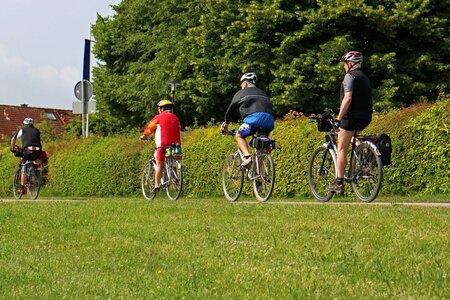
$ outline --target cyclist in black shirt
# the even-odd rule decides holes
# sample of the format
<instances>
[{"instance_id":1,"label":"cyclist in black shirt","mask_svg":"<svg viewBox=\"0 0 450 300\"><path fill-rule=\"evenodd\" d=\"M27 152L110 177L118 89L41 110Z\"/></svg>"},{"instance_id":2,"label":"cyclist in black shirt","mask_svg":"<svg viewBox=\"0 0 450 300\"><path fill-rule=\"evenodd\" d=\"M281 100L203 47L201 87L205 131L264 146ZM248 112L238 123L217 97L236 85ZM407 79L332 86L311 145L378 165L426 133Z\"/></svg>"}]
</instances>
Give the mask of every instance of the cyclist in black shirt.
<instances>
[{"instance_id":1,"label":"cyclist in black shirt","mask_svg":"<svg viewBox=\"0 0 450 300\"><path fill-rule=\"evenodd\" d=\"M245 73L240 80L240 85L241 89L234 96L225 114L224 121L221 126L221 132L224 134L228 134L228 124L232 119L231 114L236 110L238 110L242 118L244 123L241 125L236 133L235 138L245 157L242 166L245 167L249 166L252 160L248 147L248 143L245 139L246 137L254 134L258 130L265 130L269 134L274 128L274 114L270 100L266 93L261 89L256 87L257 75L254 73Z\"/></svg>"},{"instance_id":2,"label":"cyclist in black shirt","mask_svg":"<svg viewBox=\"0 0 450 300\"><path fill-rule=\"evenodd\" d=\"M13 136L11 140L11 151L17 156L22 156L22 162L24 163L27 161L34 161L39 158L42 152L42 147L41 143L40 132L33 124L34 122L32 118L25 118L23 122L25 126L16 133ZM20 137L22 141L22 148L23 154L21 154L17 151L19 150L16 146L16 142Z\"/></svg>"},{"instance_id":3,"label":"cyclist in black shirt","mask_svg":"<svg viewBox=\"0 0 450 300\"><path fill-rule=\"evenodd\" d=\"M347 152L355 130L360 131L367 127L370 123L372 118L372 107L371 86L369 78L361 71L361 64L363 60L362 54L357 51L348 51L341 59L344 63L344 68L346 72L344 79L341 86L340 99L340 109L337 120L339 127L338 137L337 170L338 175L335 183L330 186L328 190L343 194L344 190L344 175L347 162Z\"/></svg>"}]
</instances>

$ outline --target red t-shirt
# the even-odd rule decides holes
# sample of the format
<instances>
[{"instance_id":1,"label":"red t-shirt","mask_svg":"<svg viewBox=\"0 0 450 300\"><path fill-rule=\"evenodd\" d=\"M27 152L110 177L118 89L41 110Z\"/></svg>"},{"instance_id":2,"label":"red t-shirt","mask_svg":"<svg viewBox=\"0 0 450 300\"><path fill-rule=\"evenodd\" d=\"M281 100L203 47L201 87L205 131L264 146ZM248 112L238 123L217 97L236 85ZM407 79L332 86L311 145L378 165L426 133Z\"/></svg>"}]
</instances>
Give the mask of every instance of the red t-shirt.
<instances>
[{"instance_id":1,"label":"red t-shirt","mask_svg":"<svg viewBox=\"0 0 450 300\"><path fill-rule=\"evenodd\" d=\"M146 137L155 132L155 142L157 147L167 147L173 145L171 144L180 143L181 145L181 138L180 136L181 126L177 117L177 116L170 111L163 111L154 117L146 126L144 130L144 136Z\"/></svg>"}]
</instances>

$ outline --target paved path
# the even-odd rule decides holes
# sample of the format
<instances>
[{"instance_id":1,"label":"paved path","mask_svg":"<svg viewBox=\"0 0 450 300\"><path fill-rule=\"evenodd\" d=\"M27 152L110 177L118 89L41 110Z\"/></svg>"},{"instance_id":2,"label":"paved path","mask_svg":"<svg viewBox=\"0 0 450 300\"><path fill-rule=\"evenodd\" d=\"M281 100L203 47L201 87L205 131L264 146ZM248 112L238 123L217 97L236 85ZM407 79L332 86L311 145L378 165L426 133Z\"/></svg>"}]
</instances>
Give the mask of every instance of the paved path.
<instances>
[{"instance_id":1,"label":"paved path","mask_svg":"<svg viewBox=\"0 0 450 300\"><path fill-rule=\"evenodd\" d=\"M272 204L277 205L275 204L288 205L357 205L380 206L388 206L401 205L410 206L433 207L445 207L450 208L450 203L437 203L415 202L374 202L370 203L356 202L328 202L324 203L316 202L311 202L289 201L276 201L270 202L270 199L266 204ZM239 202L239 201L234 204L257 204L260 202L253 202L245 201Z\"/></svg>"},{"instance_id":2,"label":"paved path","mask_svg":"<svg viewBox=\"0 0 450 300\"><path fill-rule=\"evenodd\" d=\"M242 204L246 204L277 205L356 205L379 206L391 206L400 205L409 206L432 207L439 207L450 208L450 202L446 203L437 203L415 202L374 202L370 203L356 202L337 202L329 201L331 202L322 203L315 201L308 202L296 201L270 201L263 203L255 201L239 201L232 203L236 205ZM43 199L31 200L26 198L21 200L11 199L0 199L0 203L3 202L75 202L92 201L88 199ZM95 201L110 201L111 197L107 199L95 199Z\"/></svg>"}]
</instances>

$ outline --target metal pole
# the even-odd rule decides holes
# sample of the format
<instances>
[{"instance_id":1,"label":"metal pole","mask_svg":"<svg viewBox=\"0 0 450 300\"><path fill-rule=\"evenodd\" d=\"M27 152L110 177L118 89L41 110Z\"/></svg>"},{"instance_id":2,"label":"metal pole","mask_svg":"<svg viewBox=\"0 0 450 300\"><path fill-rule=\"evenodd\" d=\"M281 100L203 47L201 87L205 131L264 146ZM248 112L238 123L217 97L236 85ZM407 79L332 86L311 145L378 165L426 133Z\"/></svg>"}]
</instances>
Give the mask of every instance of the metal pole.
<instances>
[{"instance_id":1,"label":"metal pole","mask_svg":"<svg viewBox=\"0 0 450 300\"><path fill-rule=\"evenodd\" d=\"M81 88L81 92L82 110L82 136L84 139L85 133L85 98L84 85L84 81L82 81Z\"/></svg>"},{"instance_id":2,"label":"metal pole","mask_svg":"<svg viewBox=\"0 0 450 300\"><path fill-rule=\"evenodd\" d=\"M89 135L88 131L89 133L89 112L86 116L86 137L87 139Z\"/></svg>"},{"instance_id":3,"label":"metal pole","mask_svg":"<svg viewBox=\"0 0 450 300\"><path fill-rule=\"evenodd\" d=\"M178 81L174 79L175 80L173 80L167 83L170 84L171 88L172 96L172 101L174 104L175 97L175 93L176 85L178 85L181 83L179 82Z\"/></svg>"}]
</instances>

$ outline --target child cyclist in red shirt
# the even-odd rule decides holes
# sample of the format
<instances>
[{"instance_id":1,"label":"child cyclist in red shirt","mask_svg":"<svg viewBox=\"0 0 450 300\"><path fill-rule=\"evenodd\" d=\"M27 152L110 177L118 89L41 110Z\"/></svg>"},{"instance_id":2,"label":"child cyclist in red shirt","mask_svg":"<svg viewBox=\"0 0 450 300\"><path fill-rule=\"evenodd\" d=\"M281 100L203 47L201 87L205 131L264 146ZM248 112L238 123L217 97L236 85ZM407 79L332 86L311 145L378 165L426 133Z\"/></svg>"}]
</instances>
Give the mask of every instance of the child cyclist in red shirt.
<instances>
[{"instance_id":1,"label":"child cyclist in red shirt","mask_svg":"<svg viewBox=\"0 0 450 300\"><path fill-rule=\"evenodd\" d=\"M160 100L157 105L159 114L154 117L146 126L143 135L139 138L145 139L154 132L155 134L155 142L156 146L155 157L156 162L155 177L155 186L150 193L155 194L159 192L160 188L162 174L165 158L165 151L166 147L169 147L176 143L181 144L181 139L180 135L181 127L180 123L177 117L173 112L174 103L168 100Z\"/></svg>"}]
</instances>

